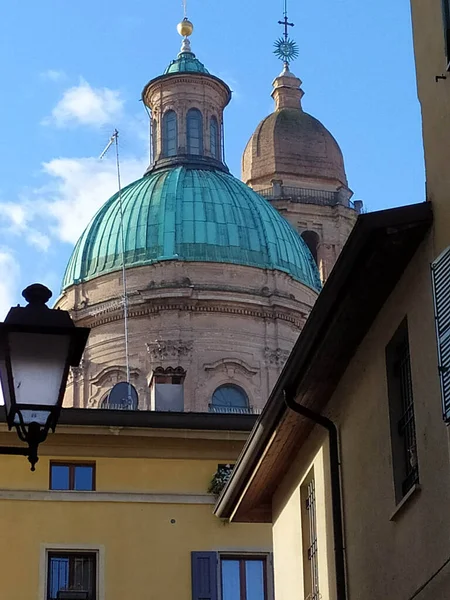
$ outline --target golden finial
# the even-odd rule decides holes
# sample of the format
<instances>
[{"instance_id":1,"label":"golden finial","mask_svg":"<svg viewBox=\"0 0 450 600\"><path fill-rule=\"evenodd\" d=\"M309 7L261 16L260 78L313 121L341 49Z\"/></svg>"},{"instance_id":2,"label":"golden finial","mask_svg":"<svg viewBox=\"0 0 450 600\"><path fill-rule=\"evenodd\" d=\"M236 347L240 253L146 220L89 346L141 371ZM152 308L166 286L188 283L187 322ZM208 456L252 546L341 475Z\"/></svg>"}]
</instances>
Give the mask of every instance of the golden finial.
<instances>
[{"instance_id":1,"label":"golden finial","mask_svg":"<svg viewBox=\"0 0 450 600\"><path fill-rule=\"evenodd\" d=\"M177 30L180 36L186 37L190 36L193 32L194 27L191 21L186 17L184 17L184 18L177 26Z\"/></svg>"}]
</instances>

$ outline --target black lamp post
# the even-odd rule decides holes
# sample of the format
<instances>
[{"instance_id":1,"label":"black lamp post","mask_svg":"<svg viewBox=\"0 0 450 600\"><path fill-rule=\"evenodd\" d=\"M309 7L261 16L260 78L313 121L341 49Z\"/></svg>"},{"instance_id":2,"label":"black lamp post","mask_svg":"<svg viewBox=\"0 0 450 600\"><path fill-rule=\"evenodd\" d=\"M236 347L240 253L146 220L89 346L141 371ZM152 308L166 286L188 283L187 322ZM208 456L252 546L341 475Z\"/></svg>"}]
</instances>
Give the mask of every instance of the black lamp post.
<instances>
[{"instance_id":1,"label":"black lamp post","mask_svg":"<svg viewBox=\"0 0 450 600\"><path fill-rule=\"evenodd\" d=\"M6 412L6 417L9 429L15 427L19 437L29 447L0 447L0 454L22 455L27 456L33 472L38 458L38 445L45 440L50 429L54 432L60 413L70 366L79 366L89 333L89 328L76 327L67 311L49 308L46 304L52 295L51 290L40 284L32 284L21 293L28 303L26 307L19 306L11 308L4 322L0 324L0 375Z\"/></svg>"}]
</instances>

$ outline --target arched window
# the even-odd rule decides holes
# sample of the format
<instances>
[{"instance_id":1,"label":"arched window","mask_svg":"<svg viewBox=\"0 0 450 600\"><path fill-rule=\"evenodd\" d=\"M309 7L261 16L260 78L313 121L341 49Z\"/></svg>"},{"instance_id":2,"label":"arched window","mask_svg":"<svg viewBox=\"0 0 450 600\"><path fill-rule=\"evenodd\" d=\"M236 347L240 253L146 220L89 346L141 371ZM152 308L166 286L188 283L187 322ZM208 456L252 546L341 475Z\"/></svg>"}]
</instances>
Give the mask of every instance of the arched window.
<instances>
[{"instance_id":1,"label":"arched window","mask_svg":"<svg viewBox=\"0 0 450 600\"><path fill-rule=\"evenodd\" d=\"M212 156L220 161L219 131L218 124L217 120L215 116L212 116L210 123L210 148Z\"/></svg>"},{"instance_id":2,"label":"arched window","mask_svg":"<svg viewBox=\"0 0 450 600\"><path fill-rule=\"evenodd\" d=\"M177 115L173 110L169 110L164 114L163 119L163 156L168 157L175 156L177 152Z\"/></svg>"},{"instance_id":3,"label":"arched window","mask_svg":"<svg viewBox=\"0 0 450 600\"><path fill-rule=\"evenodd\" d=\"M152 126L152 159L154 162L157 158L157 142L158 128L156 119L153 119Z\"/></svg>"},{"instance_id":4,"label":"arched window","mask_svg":"<svg viewBox=\"0 0 450 600\"><path fill-rule=\"evenodd\" d=\"M210 412L231 413L246 413L250 412L248 395L246 393L241 387L234 384L224 384L217 388L214 392L212 397L212 401L209 407Z\"/></svg>"},{"instance_id":5,"label":"arched window","mask_svg":"<svg viewBox=\"0 0 450 600\"><path fill-rule=\"evenodd\" d=\"M318 263L318 253L319 237L317 233L313 231L307 230L301 234L301 236L307 245L317 265Z\"/></svg>"},{"instance_id":6,"label":"arched window","mask_svg":"<svg viewBox=\"0 0 450 600\"><path fill-rule=\"evenodd\" d=\"M138 396L136 390L132 384L125 382L119 382L112 387L99 403L100 408L120 410L138 410Z\"/></svg>"},{"instance_id":7,"label":"arched window","mask_svg":"<svg viewBox=\"0 0 450 600\"><path fill-rule=\"evenodd\" d=\"M203 120L201 112L197 109L190 109L187 114L187 150L188 154L197 155L203 154Z\"/></svg>"}]
</instances>

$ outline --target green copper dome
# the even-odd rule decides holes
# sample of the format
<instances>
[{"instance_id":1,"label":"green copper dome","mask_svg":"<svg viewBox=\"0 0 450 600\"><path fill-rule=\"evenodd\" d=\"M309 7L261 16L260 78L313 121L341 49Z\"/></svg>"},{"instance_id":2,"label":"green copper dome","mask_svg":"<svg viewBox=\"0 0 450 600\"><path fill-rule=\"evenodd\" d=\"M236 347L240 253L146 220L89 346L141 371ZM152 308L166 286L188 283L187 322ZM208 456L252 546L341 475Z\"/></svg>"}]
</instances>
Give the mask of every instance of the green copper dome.
<instances>
[{"instance_id":1,"label":"green copper dome","mask_svg":"<svg viewBox=\"0 0 450 600\"><path fill-rule=\"evenodd\" d=\"M169 260L227 263L283 271L310 287L319 290L321 286L317 268L306 244L286 220L264 199L239 180L222 171L179 166L153 172L123 189L122 196L124 235L124 259L126 268L141 266ZM77 243L67 267L62 286L64 288L122 268L119 197L116 193L96 214Z\"/></svg>"},{"instance_id":2,"label":"green copper dome","mask_svg":"<svg viewBox=\"0 0 450 600\"><path fill-rule=\"evenodd\" d=\"M208 74L209 72L205 67L196 57L194 53L190 52L180 52L177 58L171 62L164 72L164 75L169 74L181 72L191 72Z\"/></svg>"}]
</instances>

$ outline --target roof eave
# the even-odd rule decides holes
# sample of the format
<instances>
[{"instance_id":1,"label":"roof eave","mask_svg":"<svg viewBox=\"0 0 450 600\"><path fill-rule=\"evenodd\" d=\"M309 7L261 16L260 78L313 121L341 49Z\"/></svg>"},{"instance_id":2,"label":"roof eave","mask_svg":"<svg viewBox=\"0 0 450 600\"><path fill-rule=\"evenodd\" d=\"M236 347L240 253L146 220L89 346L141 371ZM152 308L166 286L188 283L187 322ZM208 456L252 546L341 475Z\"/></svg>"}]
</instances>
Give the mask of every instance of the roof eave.
<instances>
[{"instance_id":1,"label":"roof eave","mask_svg":"<svg viewBox=\"0 0 450 600\"><path fill-rule=\"evenodd\" d=\"M121 427L134 428L169 429L184 429L214 431L250 431L254 425L257 417L254 415L238 414L186 412L151 411L73 408L63 408L59 420L59 424L64 425ZM6 422L5 407L0 405L0 422Z\"/></svg>"},{"instance_id":2,"label":"roof eave","mask_svg":"<svg viewBox=\"0 0 450 600\"><path fill-rule=\"evenodd\" d=\"M409 244L409 257L406 261L404 256L392 251L392 259L387 266L388 269L403 272L415 251L423 240L432 223L432 210L430 202L423 203L360 215L354 228L320 295L319 296L282 372L273 389L264 409L256 423L236 464L233 474L218 500L214 512L218 517L239 520L254 520L243 515L237 516L242 498L249 488L256 469L261 467L263 456L273 436L275 430L285 414L287 409L284 402L284 391L296 392L302 377L313 360L319 348L329 343L329 330L328 325L336 312L346 302L349 307L351 302L358 303L358 297L354 294L351 299L344 294L352 286L359 289L377 285L376 281L363 281L364 265L359 264L362 256L367 256L369 249L373 253L390 232L403 230L405 238L405 244ZM384 292L384 301L380 298L370 321L366 325L365 334L395 285L393 282ZM344 335L338 342L344 347L348 342L348 338ZM351 354L351 348L346 348L346 355Z\"/></svg>"}]
</instances>

